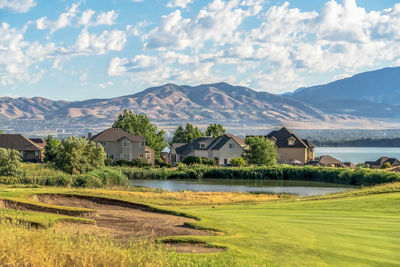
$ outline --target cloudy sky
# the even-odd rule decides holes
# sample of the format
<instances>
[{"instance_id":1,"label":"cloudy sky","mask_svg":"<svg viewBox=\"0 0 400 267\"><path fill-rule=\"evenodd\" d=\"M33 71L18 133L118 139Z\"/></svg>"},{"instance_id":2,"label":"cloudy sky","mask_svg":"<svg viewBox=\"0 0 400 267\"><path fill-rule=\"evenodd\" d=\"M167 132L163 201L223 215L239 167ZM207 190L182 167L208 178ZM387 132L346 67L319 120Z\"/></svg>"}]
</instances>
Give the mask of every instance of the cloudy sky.
<instances>
[{"instance_id":1,"label":"cloudy sky","mask_svg":"<svg viewBox=\"0 0 400 267\"><path fill-rule=\"evenodd\" d=\"M41 96L53 99L72 100L109 97L131 94L152 86L161 85L169 82L192 85L224 81L232 84L247 86L256 90L280 93L294 90L299 87L320 84L368 70L400 65L400 1L382 0L330 0L292 0L288 1L260 0L80 0L0 0L0 96Z\"/></svg>"}]
</instances>

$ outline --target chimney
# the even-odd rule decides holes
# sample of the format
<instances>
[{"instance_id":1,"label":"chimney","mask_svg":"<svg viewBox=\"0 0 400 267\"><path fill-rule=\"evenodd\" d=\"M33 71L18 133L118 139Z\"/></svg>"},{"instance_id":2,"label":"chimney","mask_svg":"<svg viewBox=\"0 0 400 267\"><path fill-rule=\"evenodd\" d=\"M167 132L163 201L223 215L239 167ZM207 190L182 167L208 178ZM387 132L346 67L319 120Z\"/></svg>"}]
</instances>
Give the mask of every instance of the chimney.
<instances>
[{"instance_id":1,"label":"chimney","mask_svg":"<svg viewBox=\"0 0 400 267\"><path fill-rule=\"evenodd\" d=\"M88 134L88 140L91 140L92 138L92 133L90 131Z\"/></svg>"}]
</instances>

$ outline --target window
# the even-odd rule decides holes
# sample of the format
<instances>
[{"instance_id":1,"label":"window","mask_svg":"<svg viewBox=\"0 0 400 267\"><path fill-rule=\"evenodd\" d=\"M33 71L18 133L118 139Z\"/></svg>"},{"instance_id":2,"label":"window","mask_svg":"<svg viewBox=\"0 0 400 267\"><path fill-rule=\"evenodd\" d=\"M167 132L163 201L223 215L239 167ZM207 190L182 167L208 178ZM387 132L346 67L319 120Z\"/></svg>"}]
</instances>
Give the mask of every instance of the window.
<instances>
[{"instance_id":1,"label":"window","mask_svg":"<svg viewBox=\"0 0 400 267\"><path fill-rule=\"evenodd\" d=\"M205 148L206 146L206 144L204 143L200 143L200 148Z\"/></svg>"},{"instance_id":2,"label":"window","mask_svg":"<svg viewBox=\"0 0 400 267\"><path fill-rule=\"evenodd\" d=\"M35 157L39 157L39 151L35 151Z\"/></svg>"},{"instance_id":3,"label":"window","mask_svg":"<svg viewBox=\"0 0 400 267\"><path fill-rule=\"evenodd\" d=\"M277 139L278 138L272 137L268 139L273 143L276 144Z\"/></svg>"},{"instance_id":4,"label":"window","mask_svg":"<svg viewBox=\"0 0 400 267\"><path fill-rule=\"evenodd\" d=\"M144 158L144 155L142 154L140 154L140 158Z\"/></svg>"},{"instance_id":5,"label":"window","mask_svg":"<svg viewBox=\"0 0 400 267\"><path fill-rule=\"evenodd\" d=\"M224 163L225 165L228 164L228 159L224 159Z\"/></svg>"},{"instance_id":6,"label":"window","mask_svg":"<svg viewBox=\"0 0 400 267\"><path fill-rule=\"evenodd\" d=\"M235 145L231 143L230 145L229 143L229 147L230 149L234 149Z\"/></svg>"},{"instance_id":7,"label":"window","mask_svg":"<svg viewBox=\"0 0 400 267\"><path fill-rule=\"evenodd\" d=\"M171 154L171 162L175 163L176 161L176 154Z\"/></svg>"},{"instance_id":8,"label":"window","mask_svg":"<svg viewBox=\"0 0 400 267\"><path fill-rule=\"evenodd\" d=\"M145 142L140 142L139 145L141 147L145 147Z\"/></svg>"},{"instance_id":9,"label":"window","mask_svg":"<svg viewBox=\"0 0 400 267\"><path fill-rule=\"evenodd\" d=\"M130 159L130 155L129 154L125 154L124 153L123 158L129 160Z\"/></svg>"},{"instance_id":10,"label":"window","mask_svg":"<svg viewBox=\"0 0 400 267\"><path fill-rule=\"evenodd\" d=\"M129 141L123 141L122 144L123 147L129 147Z\"/></svg>"},{"instance_id":11,"label":"window","mask_svg":"<svg viewBox=\"0 0 400 267\"><path fill-rule=\"evenodd\" d=\"M148 151L145 152L146 156L146 159L151 159L151 153Z\"/></svg>"},{"instance_id":12,"label":"window","mask_svg":"<svg viewBox=\"0 0 400 267\"><path fill-rule=\"evenodd\" d=\"M112 154L107 154L107 158L110 159L114 159L114 155Z\"/></svg>"},{"instance_id":13,"label":"window","mask_svg":"<svg viewBox=\"0 0 400 267\"><path fill-rule=\"evenodd\" d=\"M288 145L294 145L296 140L294 139L296 138L290 137L288 140Z\"/></svg>"},{"instance_id":14,"label":"window","mask_svg":"<svg viewBox=\"0 0 400 267\"><path fill-rule=\"evenodd\" d=\"M24 151L21 151L20 153L21 157L24 157Z\"/></svg>"},{"instance_id":15,"label":"window","mask_svg":"<svg viewBox=\"0 0 400 267\"><path fill-rule=\"evenodd\" d=\"M100 142L103 147L106 147L107 146L107 142L103 141L105 142Z\"/></svg>"}]
</instances>

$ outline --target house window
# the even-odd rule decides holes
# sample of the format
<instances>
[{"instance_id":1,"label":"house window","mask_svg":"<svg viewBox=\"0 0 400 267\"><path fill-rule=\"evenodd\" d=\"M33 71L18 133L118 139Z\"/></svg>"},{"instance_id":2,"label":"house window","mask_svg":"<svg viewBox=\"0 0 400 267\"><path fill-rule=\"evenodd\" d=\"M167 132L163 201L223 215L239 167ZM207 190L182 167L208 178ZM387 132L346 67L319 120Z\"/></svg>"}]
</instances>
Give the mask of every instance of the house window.
<instances>
[{"instance_id":1,"label":"house window","mask_svg":"<svg viewBox=\"0 0 400 267\"><path fill-rule=\"evenodd\" d=\"M224 163L225 165L228 164L228 159L224 159Z\"/></svg>"},{"instance_id":2,"label":"house window","mask_svg":"<svg viewBox=\"0 0 400 267\"><path fill-rule=\"evenodd\" d=\"M125 154L124 153L123 158L129 160L130 159L130 155L129 154Z\"/></svg>"},{"instance_id":3,"label":"house window","mask_svg":"<svg viewBox=\"0 0 400 267\"><path fill-rule=\"evenodd\" d=\"M294 145L295 143L295 138L291 137L288 139L288 145Z\"/></svg>"},{"instance_id":4,"label":"house window","mask_svg":"<svg viewBox=\"0 0 400 267\"><path fill-rule=\"evenodd\" d=\"M176 154L171 154L171 162L174 162L175 164L176 160Z\"/></svg>"},{"instance_id":5,"label":"house window","mask_svg":"<svg viewBox=\"0 0 400 267\"><path fill-rule=\"evenodd\" d=\"M151 153L148 151L145 152L146 156L146 159L151 159Z\"/></svg>"},{"instance_id":6,"label":"house window","mask_svg":"<svg viewBox=\"0 0 400 267\"><path fill-rule=\"evenodd\" d=\"M24 151L21 151L20 154L21 157L24 157Z\"/></svg>"},{"instance_id":7,"label":"house window","mask_svg":"<svg viewBox=\"0 0 400 267\"><path fill-rule=\"evenodd\" d=\"M107 158L110 159L114 159L114 155L112 154L107 154Z\"/></svg>"},{"instance_id":8,"label":"house window","mask_svg":"<svg viewBox=\"0 0 400 267\"><path fill-rule=\"evenodd\" d=\"M127 141L123 141L122 146L125 147L129 147L129 142Z\"/></svg>"},{"instance_id":9,"label":"house window","mask_svg":"<svg viewBox=\"0 0 400 267\"><path fill-rule=\"evenodd\" d=\"M107 142L103 141L105 142L100 142L103 147L106 147L107 146Z\"/></svg>"},{"instance_id":10,"label":"house window","mask_svg":"<svg viewBox=\"0 0 400 267\"><path fill-rule=\"evenodd\" d=\"M206 146L206 144L204 143L200 143L200 148L205 148Z\"/></svg>"},{"instance_id":11,"label":"house window","mask_svg":"<svg viewBox=\"0 0 400 267\"><path fill-rule=\"evenodd\" d=\"M142 154L140 154L140 158L144 158L144 155Z\"/></svg>"},{"instance_id":12,"label":"house window","mask_svg":"<svg viewBox=\"0 0 400 267\"><path fill-rule=\"evenodd\" d=\"M233 144L229 144L229 148L232 149L234 149L235 145Z\"/></svg>"},{"instance_id":13,"label":"house window","mask_svg":"<svg viewBox=\"0 0 400 267\"><path fill-rule=\"evenodd\" d=\"M140 142L139 145L141 147L145 147L145 142Z\"/></svg>"},{"instance_id":14,"label":"house window","mask_svg":"<svg viewBox=\"0 0 400 267\"><path fill-rule=\"evenodd\" d=\"M276 144L277 139L278 138L272 137L269 139L272 143Z\"/></svg>"}]
</instances>

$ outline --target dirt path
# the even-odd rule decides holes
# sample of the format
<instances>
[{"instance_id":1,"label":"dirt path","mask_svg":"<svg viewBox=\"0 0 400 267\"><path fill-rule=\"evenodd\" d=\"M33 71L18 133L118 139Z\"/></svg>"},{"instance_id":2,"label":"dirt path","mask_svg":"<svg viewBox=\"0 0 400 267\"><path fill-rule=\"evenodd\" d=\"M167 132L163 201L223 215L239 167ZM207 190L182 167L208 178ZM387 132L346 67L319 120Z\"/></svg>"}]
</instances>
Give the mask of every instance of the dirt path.
<instances>
[{"instance_id":1,"label":"dirt path","mask_svg":"<svg viewBox=\"0 0 400 267\"><path fill-rule=\"evenodd\" d=\"M95 220L97 225L92 225L65 223L61 223L56 226L56 231L76 233L76 232L85 233L92 233L102 235L106 235L121 240L129 240L132 236L149 238L153 239L161 237L186 235L201 236L214 235L208 231L192 229L184 226L184 222L194 222L195 220L183 217L155 212L146 211L140 208L127 207L120 203L111 201L107 203L104 198L94 198L88 199L85 197L81 198L77 196L49 195L37 195L33 198L43 203L64 206L81 207L97 210L96 215L86 216ZM196 244L170 244L179 252L203 253L208 252L218 252L222 250L218 248L208 248L204 246Z\"/></svg>"}]
</instances>

